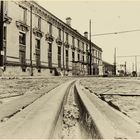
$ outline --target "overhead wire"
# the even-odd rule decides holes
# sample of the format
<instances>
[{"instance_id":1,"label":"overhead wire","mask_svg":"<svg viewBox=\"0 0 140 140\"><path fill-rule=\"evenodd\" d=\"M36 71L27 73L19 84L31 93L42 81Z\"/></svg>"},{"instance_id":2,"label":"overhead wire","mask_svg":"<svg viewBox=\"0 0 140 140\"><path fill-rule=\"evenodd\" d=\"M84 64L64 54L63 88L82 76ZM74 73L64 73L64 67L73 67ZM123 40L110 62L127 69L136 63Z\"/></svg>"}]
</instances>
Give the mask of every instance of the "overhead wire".
<instances>
[{"instance_id":1,"label":"overhead wire","mask_svg":"<svg viewBox=\"0 0 140 140\"><path fill-rule=\"evenodd\" d=\"M136 32L140 31L140 29L137 29L133 30L128 30L115 32L110 32L106 33L94 34L90 36L100 36L105 35L118 34L127 33L132 32Z\"/></svg>"}]
</instances>

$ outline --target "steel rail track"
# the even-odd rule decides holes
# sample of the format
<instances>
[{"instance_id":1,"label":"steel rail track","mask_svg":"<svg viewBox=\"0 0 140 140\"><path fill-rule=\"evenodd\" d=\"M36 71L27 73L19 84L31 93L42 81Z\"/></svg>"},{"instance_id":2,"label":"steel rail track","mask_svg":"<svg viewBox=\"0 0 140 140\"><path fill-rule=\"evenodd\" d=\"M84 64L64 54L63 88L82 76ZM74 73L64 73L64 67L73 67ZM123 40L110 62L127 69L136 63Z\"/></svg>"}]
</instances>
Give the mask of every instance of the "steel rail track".
<instances>
[{"instance_id":1,"label":"steel rail track","mask_svg":"<svg viewBox=\"0 0 140 140\"><path fill-rule=\"evenodd\" d=\"M120 112L115 110L96 96L80 85L79 80L71 80L57 87L49 92L21 111L15 115L14 115L7 121L0 124L0 138L9 138L24 139L22 138L31 139L29 138L38 139L54 138L61 139L78 139L76 138L83 139L126 139L131 139L140 138L140 126L134 122L129 118Z\"/></svg>"},{"instance_id":2,"label":"steel rail track","mask_svg":"<svg viewBox=\"0 0 140 140\"><path fill-rule=\"evenodd\" d=\"M75 81L69 81L57 87L46 94L39 98L31 104L17 113L12 116L7 120L0 123L0 138L14 138L19 139L26 138L31 138L35 139L40 138L50 138L55 126L58 119L64 98L65 97L69 87Z\"/></svg>"},{"instance_id":3,"label":"steel rail track","mask_svg":"<svg viewBox=\"0 0 140 140\"><path fill-rule=\"evenodd\" d=\"M140 137L140 125L135 122L121 112L115 109L99 98L93 93L92 93L79 84L79 80L76 84L76 88L78 92L77 92L82 103L85 107L87 111L90 115L92 119L93 124L96 126L96 131L98 131L94 134L98 134L99 132L100 138L107 139L139 139Z\"/></svg>"}]
</instances>

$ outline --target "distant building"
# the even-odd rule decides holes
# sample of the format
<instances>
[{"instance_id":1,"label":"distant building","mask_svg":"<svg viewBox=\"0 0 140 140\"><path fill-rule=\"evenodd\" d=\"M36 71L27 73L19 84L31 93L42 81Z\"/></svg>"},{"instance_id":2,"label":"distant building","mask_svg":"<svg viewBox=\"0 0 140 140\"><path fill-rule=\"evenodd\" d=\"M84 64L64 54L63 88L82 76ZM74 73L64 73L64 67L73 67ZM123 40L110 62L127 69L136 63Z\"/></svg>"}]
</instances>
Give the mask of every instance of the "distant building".
<instances>
[{"instance_id":1,"label":"distant building","mask_svg":"<svg viewBox=\"0 0 140 140\"><path fill-rule=\"evenodd\" d=\"M114 69L114 65L111 64L107 62L103 61L102 64L103 62L103 75L109 75L107 76L112 75L113 75Z\"/></svg>"},{"instance_id":2,"label":"distant building","mask_svg":"<svg viewBox=\"0 0 140 140\"><path fill-rule=\"evenodd\" d=\"M90 41L88 39L88 33L85 31L84 36L71 27L71 17L66 18L66 24L61 20L33 1L4 1L4 48L3 63L4 73L8 75L29 75L33 73L35 75L58 75L62 74L69 75L85 75L89 74L90 60L89 45ZM102 73L102 49L97 46L93 43L91 43L92 51L92 74L95 75Z\"/></svg>"}]
</instances>

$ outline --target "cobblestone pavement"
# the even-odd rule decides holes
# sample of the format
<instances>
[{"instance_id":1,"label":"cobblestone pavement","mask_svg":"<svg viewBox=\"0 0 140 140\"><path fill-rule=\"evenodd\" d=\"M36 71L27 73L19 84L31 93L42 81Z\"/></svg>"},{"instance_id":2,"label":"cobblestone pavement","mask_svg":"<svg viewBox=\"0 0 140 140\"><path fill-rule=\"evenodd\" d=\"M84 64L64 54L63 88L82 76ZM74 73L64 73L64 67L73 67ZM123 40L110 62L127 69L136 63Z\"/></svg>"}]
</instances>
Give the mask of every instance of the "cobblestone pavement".
<instances>
[{"instance_id":1,"label":"cobblestone pavement","mask_svg":"<svg viewBox=\"0 0 140 140\"><path fill-rule=\"evenodd\" d=\"M139 115L140 117L140 112L139 107L140 109L140 78L135 79L133 78L106 78L88 77L85 77L81 78L81 84L87 88L92 92L90 93L94 93L102 99L131 118L135 121L140 124L140 120ZM73 78L71 77L35 77L31 78L30 76L30 78L26 78L8 79L0 79L0 106L5 104L10 101L16 98L16 99L22 96L23 95L28 95L31 93L35 92L36 93L32 95L34 96L36 94L40 94L40 90L44 88L46 88L50 89L62 83L71 79Z\"/></svg>"},{"instance_id":2,"label":"cobblestone pavement","mask_svg":"<svg viewBox=\"0 0 140 140\"><path fill-rule=\"evenodd\" d=\"M0 104L3 104L10 101L11 100L15 99L13 98L18 98L18 96L27 94L35 92L37 93L37 90L39 94L39 90L43 88L48 88L46 87L50 88L52 86L54 87L66 81L71 78L65 77L31 77L27 78L23 78L11 79L0 79L1 83L0 81ZM10 97L12 98L9 98Z\"/></svg>"},{"instance_id":3,"label":"cobblestone pavement","mask_svg":"<svg viewBox=\"0 0 140 140\"><path fill-rule=\"evenodd\" d=\"M65 82L77 78L73 77L27 77L29 78L1 79L0 86L0 118L1 128L2 132L10 132L11 128L13 128L13 122L16 123L15 120L21 121L21 118L27 120L26 124L20 132L24 132L26 128L30 126L29 121L32 125L35 120L37 126L39 123L42 131L47 126L42 127L42 117L40 120L40 124L38 118L41 116L46 120L46 116L49 116L44 111L44 109L47 111L56 109L51 115L54 116L54 112L57 112L58 103L53 104L56 100L61 104L63 97L61 101L60 98L62 95L59 88L54 89L55 92L48 92L55 87ZM93 77L77 77L78 80L80 78L80 83L91 92L87 95L93 96L91 94L95 94L93 97L95 98L97 96L111 106L128 116L140 125L140 109L139 111L140 104L139 99L140 101L140 79L128 78L113 78ZM80 125L77 123L79 118L79 114L78 109L75 103L74 93L72 89L69 95L68 105L64 106L64 114L61 116L64 116L63 122L68 125L64 125L64 131L62 131L64 134L64 138L67 137L66 129L70 130L68 134L73 135L73 132L79 133L80 136L84 131L80 129ZM111 112L110 114L107 111L107 117L114 113ZM99 105L95 99L91 101L95 103ZM54 108L50 108L50 105L55 105ZM46 105L43 109L41 105ZM2 126L6 126L4 131ZM73 127L73 129L68 129L66 128ZM114 115L116 121L118 118ZM34 136L34 132L32 128L33 136ZM10 124L7 128L7 123ZM101 105L97 107L102 108ZM35 116L32 115L36 112ZM52 116L47 119L53 118ZM39 117L35 117L37 114ZM74 137L78 137L76 134ZM62 89L66 88L64 86ZM85 101L85 97L83 100ZM27 118L27 114L29 115ZM24 120L22 123L24 124ZM22 129L22 124L21 127ZM9 128L10 125L10 130ZM18 124L17 127L18 128Z\"/></svg>"},{"instance_id":4,"label":"cobblestone pavement","mask_svg":"<svg viewBox=\"0 0 140 140\"><path fill-rule=\"evenodd\" d=\"M91 93L94 93L109 104L131 118L139 124L140 124L140 102L140 80L138 77L137 79L131 78L97 78L94 77L90 78L84 78L81 80L81 84L85 87L90 90Z\"/></svg>"}]
</instances>

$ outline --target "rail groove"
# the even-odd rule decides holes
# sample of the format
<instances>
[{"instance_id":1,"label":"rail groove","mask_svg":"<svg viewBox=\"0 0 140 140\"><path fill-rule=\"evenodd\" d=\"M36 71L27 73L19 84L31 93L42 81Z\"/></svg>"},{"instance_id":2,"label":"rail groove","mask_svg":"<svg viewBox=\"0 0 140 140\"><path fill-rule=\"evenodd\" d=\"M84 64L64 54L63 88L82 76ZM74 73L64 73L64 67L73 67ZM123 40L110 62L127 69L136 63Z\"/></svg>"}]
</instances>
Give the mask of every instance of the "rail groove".
<instances>
[{"instance_id":1,"label":"rail groove","mask_svg":"<svg viewBox=\"0 0 140 140\"><path fill-rule=\"evenodd\" d=\"M7 121L0 124L0 138L14 138L18 139L18 138L22 139L26 138L27 139L31 138L36 139L56 138L59 139L70 139L68 138L75 139L106 139L119 139L140 138L140 126L134 122L129 118L120 112L114 109L100 99L95 95L91 93L86 89L79 84L79 80L73 80L65 83L57 87L35 101L31 105L20 111L20 112L13 116Z\"/></svg>"}]
</instances>

